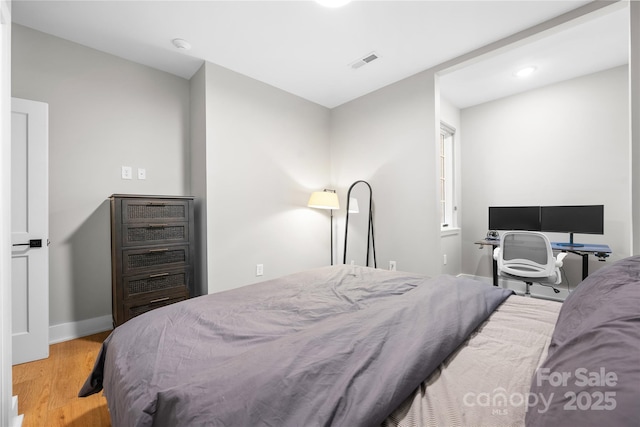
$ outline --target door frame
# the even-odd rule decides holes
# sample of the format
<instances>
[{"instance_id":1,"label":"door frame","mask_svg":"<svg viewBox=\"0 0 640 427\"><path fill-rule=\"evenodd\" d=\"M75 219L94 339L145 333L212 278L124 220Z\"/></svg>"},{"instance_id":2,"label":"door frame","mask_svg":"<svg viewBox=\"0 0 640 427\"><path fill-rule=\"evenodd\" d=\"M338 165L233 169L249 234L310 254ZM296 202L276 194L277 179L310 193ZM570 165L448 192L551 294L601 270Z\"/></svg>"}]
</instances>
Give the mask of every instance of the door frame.
<instances>
[{"instance_id":1,"label":"door frame","mask_svg":"<svg viewBox=\"0 0 640 427\"><path fill-rule=\"evenodd\" d=\"M0 171L0 206L0 425L12 425L17 418L17 408L13 408L12 389L12 373L11 280L11 186L10 182L11 160L11 12L9 0L0 0Z\"/></svg>"}]
</instances>

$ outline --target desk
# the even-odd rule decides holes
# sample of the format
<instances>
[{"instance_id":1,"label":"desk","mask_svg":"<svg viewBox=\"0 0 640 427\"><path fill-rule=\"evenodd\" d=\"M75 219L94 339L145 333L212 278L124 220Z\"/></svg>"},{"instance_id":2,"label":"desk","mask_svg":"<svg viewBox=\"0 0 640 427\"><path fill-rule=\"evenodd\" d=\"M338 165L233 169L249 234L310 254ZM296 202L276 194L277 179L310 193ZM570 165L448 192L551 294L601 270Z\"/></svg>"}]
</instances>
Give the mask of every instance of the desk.
<instances>
[{"instance_id":1,"label":"desk","mask_svg":"<svg viewBox=\"0 0 640 427\"><path fill-rule=\"evenodd\" d=\"M605 244L584 244L581 246L570 246L564 243L556 242L551 242L552 250L557 251L571 253L578 255L582 257L582 279L584 280L588 275L588 257L591 253L601 261L605 261L606 259L612 252L609 246ZM491 256L492 260L493 285L498 287L497 262L493 257L493 248L500 246L500 240L483 239L473 243L480 245L480 250L485 246L492 246L492 252Z\"/></svg>"}]
</instances>

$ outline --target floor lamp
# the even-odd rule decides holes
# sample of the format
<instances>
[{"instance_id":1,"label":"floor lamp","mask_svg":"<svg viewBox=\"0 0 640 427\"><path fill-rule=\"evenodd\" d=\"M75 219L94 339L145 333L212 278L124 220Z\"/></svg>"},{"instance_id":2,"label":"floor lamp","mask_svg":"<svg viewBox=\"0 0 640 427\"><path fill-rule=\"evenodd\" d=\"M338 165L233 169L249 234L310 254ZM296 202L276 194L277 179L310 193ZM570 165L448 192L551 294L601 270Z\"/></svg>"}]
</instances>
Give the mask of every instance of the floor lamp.
<instances>
[{"instance_id":1,"label":"floor lamp","mask_svg":"<svg viewBox=\"0 0 640 427\"><path fill-rule=\"evenodd\" d=\"M345 220L345 241L343 255L343 263L346 264L347 254L347 248L349 225L349 217L350 213L359 213L358 200L350 196L352 190L356 185L361 183L366 185L369 190L369 209L367 247L366 266L369 266L369 260L370 248L373 252L373 267L377 268L373 223L373 209L372 190L370 185L366 181L358 180L351 185L347 194L347 212Z\"/></svg>"},{"instance_id":2,"label":"floor lamp","mask_svg":"<svg viewBox=\"0 0 640 427\"><path fill-rule=\"evenodd\" d=\"M313 192L310 197L308 204L309 207L321 209L326 209L330 210L330 219L331 259L331 265L333 265L333 210L339 209L339 203L337 194L335 190L325 189L322 191Z\"/></svg>"}]
</instances>

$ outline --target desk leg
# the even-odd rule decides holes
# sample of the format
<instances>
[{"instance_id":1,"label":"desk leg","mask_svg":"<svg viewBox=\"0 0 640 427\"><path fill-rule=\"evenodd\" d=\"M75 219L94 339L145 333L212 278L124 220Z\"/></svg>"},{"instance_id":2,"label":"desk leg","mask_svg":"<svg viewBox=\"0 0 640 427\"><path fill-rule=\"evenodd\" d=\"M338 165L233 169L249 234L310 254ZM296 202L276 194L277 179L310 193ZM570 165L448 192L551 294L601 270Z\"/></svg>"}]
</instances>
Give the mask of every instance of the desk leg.
<instances>
[{"instance_id":1,"label":"desk leg","mask_svg":"<svg viewBox=\"0 0 640 427\"><path fill-rule=\"evenodd\" d=\"M492 270L493 286L498 286L498 281L497 268L498 270L497 264L497 260L493 259L493 256L492 259Z\"/></svg>"},{"instance_id":2,"label":"desk leg","mask_svg":"<svg viewBox=\"0 0 640 427\"><path fill-rule=\"evenodd\" d=\"M588 253L582 253L584 254L580 254L582 258L582 280L586 279L588 275Z\"/></svg>"}]
</instances>

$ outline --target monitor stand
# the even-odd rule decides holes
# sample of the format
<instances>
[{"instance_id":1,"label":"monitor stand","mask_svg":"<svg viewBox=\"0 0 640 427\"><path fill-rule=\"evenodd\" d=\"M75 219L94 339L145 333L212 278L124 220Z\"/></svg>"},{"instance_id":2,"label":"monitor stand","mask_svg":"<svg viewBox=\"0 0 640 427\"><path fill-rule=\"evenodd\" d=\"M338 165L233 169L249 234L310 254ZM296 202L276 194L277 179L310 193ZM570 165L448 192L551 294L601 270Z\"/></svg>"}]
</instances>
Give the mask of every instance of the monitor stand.
<instances>
[{"instance_id":1,"label":"monitor stand","mask_svg":"<svg viewBox=\"0 0 640 427\"><path fill-rule=\"evenodd\" d=\"M575 243L574 242L573 233L570 233L570 241L567 243L557 243L558 246L575 247L583 247L584 245L585 244Z\"/></svg>"}]
</instances>

